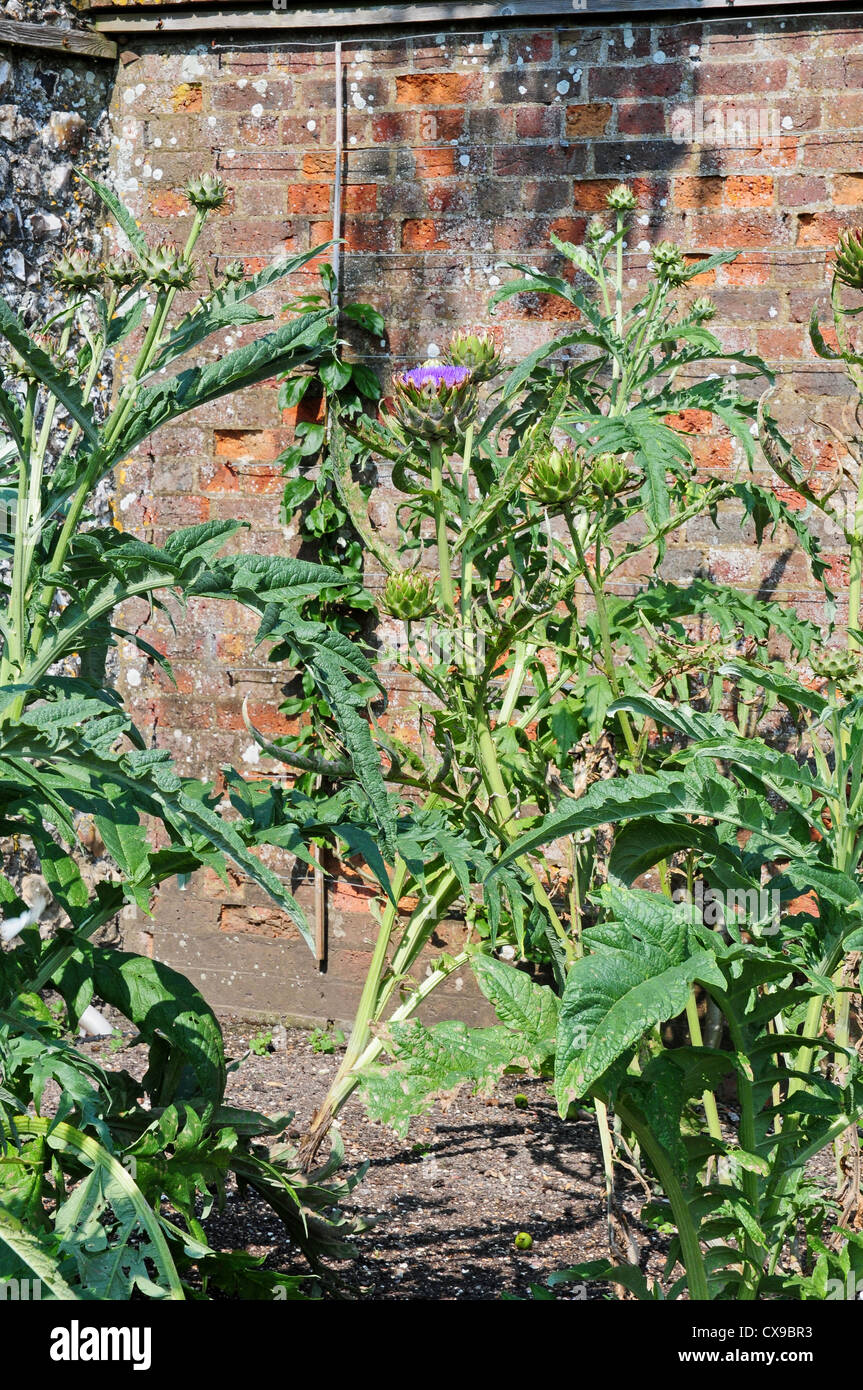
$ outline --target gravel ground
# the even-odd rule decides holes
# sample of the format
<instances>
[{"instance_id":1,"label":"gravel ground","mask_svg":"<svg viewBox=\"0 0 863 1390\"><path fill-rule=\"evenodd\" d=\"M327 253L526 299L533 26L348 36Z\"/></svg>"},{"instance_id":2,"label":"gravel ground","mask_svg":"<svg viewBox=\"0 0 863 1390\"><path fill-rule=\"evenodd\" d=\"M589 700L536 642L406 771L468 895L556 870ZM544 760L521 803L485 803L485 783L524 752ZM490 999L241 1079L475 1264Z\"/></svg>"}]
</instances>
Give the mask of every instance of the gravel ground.
<instances>
[{"instance_id":1,"label":"gravel ground","mask_svg":"<svg viewBox=\"0 0 863 1390\"><path fill-rule=\"evenodd\" d=\"M347 1297L362 1300L495 1300L505 1293L522 1298L549 1272L608 1254L602 1170L594 1119L561 1123L545 1083L505 1077L494 1097L472 1097L466 1089L414 1122L405 1141L367 1119L360 1101L352 1099L341 1114L347 1168L369 1161L368 1174L353 1194L351 1209L375 1224L357 1238L358 1259L338 1269ZM323 1095L340 1056L315 1053L304 1030L288 1030L285 1049L258 1056L252 1052L229 1077L226 1102L272 1113L295 1112L292 1134L300 1134ZM299 1271L303 1268L268 1206L230 1193L225 1210L207 1223L208 1239L220 1248L242 1248L266 1257L275 1268ZM619 1200L631 1235L655 1272L659 1266L660 1244L636 1222L641 1190L622 1175ZM242 1057L262 1028L229 1021L224 1024L227 1056ZM139 1076L143 1068L143 1048L108 1055L105 1044L91 1043L84 1049ZM532 1250L518 1251L513 1242L520 1231L532 1235ZM516 1107L512 1097L520 1093L528 1097L527 1108ZM602 1286L590 1286L589 1298L603 1298Z\"/></svg>"}]
</instances>

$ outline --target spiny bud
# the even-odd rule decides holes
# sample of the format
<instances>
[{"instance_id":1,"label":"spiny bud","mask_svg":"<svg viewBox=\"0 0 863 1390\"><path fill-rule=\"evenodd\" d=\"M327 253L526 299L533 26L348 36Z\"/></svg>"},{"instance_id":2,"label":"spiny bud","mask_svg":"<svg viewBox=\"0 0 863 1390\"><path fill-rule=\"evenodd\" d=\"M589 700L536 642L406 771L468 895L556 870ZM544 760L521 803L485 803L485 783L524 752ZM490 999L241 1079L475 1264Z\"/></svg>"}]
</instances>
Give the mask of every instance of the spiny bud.
<instances>
[{"instance_id":1,"label":"spiny bud","mask_svg":"<svg viewBox=\"0 0 863 1390\"><path fill-rule=\"evenodd\" d=\"M224 267L223 275L226 282L237 282L243 279L245 274L244 263L240 260L233 260Z\"/></svg>"},{"instance_id":2,"label":"spiny bud","mask_svg":"<svg viewBox=\"0 0 863 1390\"><path fill-rule=\"evenodd\" d=\"M223 182L218 176L211 173L205 173L190 180L186 185L184 191L191 204L198 210L218 209L224 205L227 197L227 190Z\"/></svg>"},{"instance_id":3,"label":"spiny bud","mask_svg":"<svg viewBox=\"0 0 863 1390\"><path fill-rule=\"evenodd\" d=\"M431 580L417 571L403 571L389 575L384 588L382 605L387 613L403 621L415 621L426 617L433 607Z\"/></svg>"},{"instance_id":4,"label":"spiny bud","mask_svg":"<svg viewBox=\"0 0 863 1390\"><path fill-rule=\"evenodd\" d=\"M840 282L853 289L863 290L863 228L841 232L834 267L834 275Z\"/></svg>"},{"instance_id":5,"label":"spiny bud","mask_svg":"<svg viewBox=\"0 0 863 1390\"><path fill-rule=\"evenodd\" d=\"M98 264L89 253L76 248L61 254L52 268L51 274L56 284L69 289L87 289L98 285L102 276Z\"/></svg>"},{"instance_id":6,"label":"spiny bud","mask_svg":"<svg viewBox=\"0 0 863 1390\"><path fill-rule=\"evenodd\" d=\"M691 309L691 314L692 318L700 322L706 322L712 320L716 314L716 307L712 300L705 296L696 299L693 303Z\"/></svg>"},{"instance_id":7,"label":"spiny bud","mask_svg":"<svg viewBox=\"0 0 863 1390\"><path fill-rule=\"evenodd\" d=\"M565 444L562 448L550 447L538 454L532 461L528 477L531 491L538 501L547 506L555 505L572 499L579 490L582 479L581 460L571 446Z\"/></svg>"},{"instance_id":8,"label":"spiny bud","mask_svg":"<svg viewBox=\"0 0 863 1390\"><path fill-rule=\"evenodd\" d=\"M858 653L836 648L829 649L819 648L811 654L810 661L814 674L841 685L845 691L849 691L849 684L859 680L860 675L861 659Z\"/></svg>"},{"instance_id":9,"label":"spiny bud","mask_svg":"<svg viewBox=\"0 0 863 1390\"><path fill-rule=\"evenodd\" d=\"M474 382L488 381L499 373L501 366L501 358L491 334L485 331L475 334L464 332L457 332L450 342L444 356L446 362L469 369Z\"/></svg>"},{"instance_id":10,"label":"spiny bud","mask_svg":"<svg viewBox=\"0 0 863 1390\"><path fill-rule=\"evenodd\" d=\"M176 247L169 243L163 243L148 251L142 258L142 265L148 283L159 288L188 288L194 277L194 269L191 263L184 259Z\"/></svg>"},{"instance_id":11,"label":"spiny bud","mask_svg":"<svg viewBox=\"0 0 863 1390\"><path fill-rule=\"evenodd\" d=\"M119 289L136 284L142 277L142 272L140 267L133 256L128 253L121 253L114 256L105 263L104 270L105 277Z\"/></svg>"},{"instance_id":12,"label":"spiny bud","mask_svg":"<svg viewBox=\"0 0 863 1390\"><path fill-rule=\"evenodd\" d=\"M624 184L619 184L609 192L606 198L606 202L609 208L621 212L633 210L637 205L637 200L631 189Z\"/></svg>"},{"instance_id":13,"label":"spiny bud","mask_svg":"<svg viewBox=\"0 0 863 1390\"><path fill-rule=\"evenodd\" d=\"M428 364L406 372L394 373L392 380L392 413L397 423L407 434L438 442L449 442L463 432L476 414L477 398L471 372L464 366Z\"/></svg>"},{"instance_id":14,"label":"spiny bud","mask_svg":"<svg viewBox=\"0 0 863 1390\"><path fill-rule=\"evenodd\" d=\"M603 220L599 215L593 215L589 221L586 230L586 239L592 243L597 243L603 239L607 234L607 229Z\"/></svg>"},{"instance_id":15,"label":"spiny bud","mask_svg":"<svg viewBox=\"0 0 863 1390\"><path fill-rule=\"evenodd\" d=\"M682 284L686 277L686 266L683 256L678 247L669 242L663 242L653 249L652 256L653 267L658 279L674 286Z\"/></svg>"},{"instance_id":16,"label":"spiny bud","mask_svg":"<svg viewBox=\"0 0 863 1390\"><path fill-rule=\"evenodd\" d=\"M7 366L10 373L28 385L40 384L41 378L30 364L15 348L8 347ZM30 339L33 345L47 355L55 366L59 365L56 344L50 336L41 332L30 333Z\"/></svg>"},{"instance_id":17,"label":"spiny bud","mask_svg":"<svg viewBox=\"0 0 863 1390\"><path fill-rule=\"evenodd\" d=\"M625 486L629 479L629 472L623 460L613 453L602 453L594 458L588 468L589 481L596 492L607 498L615 497Z\"/></svg>"}]
</instances>

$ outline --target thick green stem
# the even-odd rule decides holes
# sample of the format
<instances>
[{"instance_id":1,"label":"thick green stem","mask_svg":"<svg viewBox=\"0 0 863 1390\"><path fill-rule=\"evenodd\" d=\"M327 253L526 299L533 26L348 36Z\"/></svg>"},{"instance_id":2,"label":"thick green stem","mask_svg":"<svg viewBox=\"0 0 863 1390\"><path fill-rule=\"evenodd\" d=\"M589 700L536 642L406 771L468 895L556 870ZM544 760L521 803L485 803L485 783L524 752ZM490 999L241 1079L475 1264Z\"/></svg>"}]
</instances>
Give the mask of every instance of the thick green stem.
<instances>
[{"instance_id":1,"label":"thick green stem","mask_svg":"<svg viewBox=\"0 0 863 1390\"><path fill-rule=\"evenodd\" d=\"M398 920L398 903L404 892L409 874L406 864L401 859L397 866L392 885L392 898L388 900L384 909L371 961L364 985L349 1041L339 1071L339 1075L349 1071L367 1044L370 1034L370 1025L378 1011L378 998L380 987L387 965L388 954L394 928Z\"/></svg>"},{"instance_id":2,"label":"thick green stem","mask_svg":"<svg viewBox=\"0 0 863 1390\"><path fill-rule=\"evenodd\" d=\"M723 1138L715 1095L711 1090L707 1090L701 1095L708 1126L708 1131L713 1138L721 1142ZM703 1047L703 1038L694 993L691 992L686 1007L686 1014L692 1046L698 1048Z\"/></svg>"},{"instance_id":3,"label":"thick green stem","mask_svg":"<svg viewBox=\"0 0 863 1390\"><path fill-rule=\"evenodd\" d=\"M22 421L23 452L19 464L18 487L15 520L15 534L10 609L11 622L8 641L9 649L8 659L4 658L4 677L8 680L8 673L19 675L26 648L25 562L27 547L28 501L34 421L38 387L35 382L28 386Z\"/></svg>"},{"instance_id":4,"label":"thick green stem","mask_svg":"<svg viewBox=\"0 0 863 1390\"><path fill-rule=\"evenodd\" d=\"M36 651L43 636L58 585L55 578L64 563L70 542L79 522L87 498L120 436L129 414L134 406L139 385L152 364L162 344L162 334L177 291L171 287L158 295L152 319L132 371L120 395L116 408L105 426L102 443L92 458L80 481L56 544L50 567L51 578L43 586L38 602L31 643L32 650ZM206 214L199 210L195 213L183 254L185 259L189 259L203 227Z\"/></svg>"},{"instance_id":5,"label":"thick green stem","mask_svg":"<svg viewBox=\"0 0 863 1390\"><path fill-rule=\"evenodd\" d=\"M709 1301L709 1290L705 1265L697 1233L687 1200L671 1160L655 1138L649 1126L623 1101L617 1100L615 1108L622 1121L635 1135L642 1149L649 1157L661 1186L671 1206L680 1242L682 1258L686 1271L690 1296L693 1301Z\"/></svg>"},{"instance_id":6,"label":"thick green stem","mask_svg":"<svg viewBox=\"0 0 863 1390\"><path fill-rule=\"evenodd\" d=\"M737 1086L740 1105L740 1123L739 1136L742 1149L749 1154L757 1154L754 1094L754 1081L748 1060L748 1051L745 1037L732 1010L723 996L717 993L716 998L726 1017L733 1045L741 1062L737 1072ZM748 1233L744 1239L744 1254L753 1272L751 1278L744 1281L739 1296L743 1301L750 1301L756 1298L760 1271L763 1266L763 1254ZM742 1181L743 1192L754 1219L758 1222L760 1213L759 1180L756 1172L747 1167L743 1172Z\"/></svg>"},{"instance_id":7,"label":"thick green stem","mask_svg":"<svg viewBox=\"0 0 863 1390\"><path fill-rule=\"evenodd\" d=\"M505 838L511 843L515 837L514 815L499 764L492 734L487 725L483 723L479 731L477 742L479 759L490 800L492 814ZM575 960L575 948L534 868L526 856L521 856L516 862L530 884L534 898L547 914L553 928L564 950L568 964Z\"/></svg>"},{"instance_id":8,"label":"thick green stem","mask_svg":"<svg viewBox=\"0 0 863 1390\"><path fill-rule=\"evenodd\" d=\"M849 573L849 598L847 646L849 650L857 649L862 645L851 629L860 630L861 589L863 582L863 466L859 473L855 506L853 530L850 540Z\"/></svg>"},{"instance_id":9,"label":"thick green stem","mask_svg":"<svg viewBox=\"0 0 863 1390\"><path fill-rule=\"evenodd\" d=\"M450 616L455 616L455 607L445 501L443 493L443 460L441 446L433 443L430 449L430 477L431 489L434 495L434 513L440 584L441 601L445 612Z\"/></svg>"},{"instance_id":10,"label":"thick green stem","mask_svg":"<svg viewBox=\"0 0 863 1390\"><path fill-rule=\"evenodd\" d=\"M620 687L618 682L606 602L598 569L594 570L587 563L571 507L564 510L580 569L590 588L593 596L599 625L603 667L614 697L619 698ZM638 757L638 745L627 713L622 711L617 715L629 753L637 763Z\"/></svg>"},{"instance_id":11,"label":"thick green stem","mask_svg":"<svg viewBox=\"0 0 863 1390\"><path fill-rule=\"evenodd\" d=\"M513 666L499 713L497 722L502 727L509 725L526 678L526 670L529 653L529 648L527 643L521 641L515 643L515 656Z\"/></svg>"},{"instance_id":12,"label":"thick green stem","mask_svg":"<svg viewBox=\"0 0 863 1390\"><path fill-rule=\"evenodd\" d=\"M305 1140L301 1150L305 1163L313 1159L325 1135L345 1104L359 1084L366 1069L380 1057L385 1045L382 1036L369 1036L366 1046L353 1061L350 1069L346 1069L343 1063L336 1075L325 1100L316 1113L307 1138L315 1144L313 1148ZM435 989L465 964L468 958L467 952L462 952L437 968L412 991L387 1020L387 1024L400 1023L410 1018Z\"/></svg>"}]
</instances>

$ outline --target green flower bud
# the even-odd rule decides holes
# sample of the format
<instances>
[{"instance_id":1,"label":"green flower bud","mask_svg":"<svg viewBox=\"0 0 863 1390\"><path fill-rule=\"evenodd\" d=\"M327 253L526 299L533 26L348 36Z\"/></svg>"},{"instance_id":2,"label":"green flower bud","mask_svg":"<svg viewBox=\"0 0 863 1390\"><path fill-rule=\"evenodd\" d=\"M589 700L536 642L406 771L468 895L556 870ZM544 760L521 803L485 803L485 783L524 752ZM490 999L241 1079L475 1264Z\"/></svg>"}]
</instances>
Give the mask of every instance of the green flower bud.
<instances>
[{"instance_id":1,"label":"green flower bud","mask_svg":"<svg viewBox=\"0 0 863 1390\"><path fill-rule=\"evenodd\" d=\"M219 177L211 173L206 173L190 180L186 185L184 191L191 204L198 210L204 210L217 209L223 206L227 198L227 189Z\"/></svg>"},{"instance_id":2,"label":"green flower bud","mask_svg":"<svg viewBox=\"0 0 863 1390\"><path fill-rule=\"evenodd\" d=\"M631 190L624 184L619 184L609 192L606 198L606 202L609 208L620 212L633 210L637 205L637 199Z\"/></svg>"},{"instance_id":3,"label":"green flower bud","mask_svg":"<svg viewBox=\"0 0 863 1390\"><path fill-rule=\"evenodd\" d=\"M615 454L604 453L595 457L587 466L587 475L592 488L603 497L610 498L620 493L629 480L629 472L623 460Z\"/></svg>"},{"instance_id":4,"label":"green flower bud","mask_svg":"<svg viewBox=\"0 0 863 1390\"><path fill-rule=\"evenodd\" d=\"M41 378L19 352L15 348L7 347L7 367L10 374L28 385L39 384ZM30 333L31 342L49 356L56 367L60 365L56 344L50 336L41 332Z\"/></svg>"},{"instance_id":5,"label":"green flower bud","mask_svg":"<svg viewBox=\"0 0 863 1390\"><path fill-rule=\"evenodd\" d=\"M233 260L226 265L223 272L224 278L226 282L237 282L242 280L245 275L245 268L242 260Z\"/></svg>"},{"instance_id":6,"label":"green flower bud","mask_svg":"<svg viewBox=\"0 0 863 1390\"><path fill-rule=\"evenodd\" d=\"M142 274L140 267L134 257L127 253L121 253L108 260L104 268L105 277L118 288L130 287L140 281Z\"/></svg>"},{"instance_id":7,"label":"green flower bud","mask_svg":"<svg viewBox=\"0 0 863 1390\"><path fill-rule=\"evenodd\" d=\"M428 615L433 606L431 579L415 570L395 572L389 576L384 587L382 605L387 613L403 621L413 621L420 620Z\"/></svg>"},{"instance_id":8,"label":"green flower bud","mask_svg":"<svg viewBox=\"0 0 863 1390\"><path fill-rule=\"evenodd\" d=\"M194 268L171 243L162 243L142 257L142 266L148 283L153 287L184 289L190 286L194 277Z\"/></svg>"},{"instance_id":9,"label":"green flower bud","mask_svg":"<svg viewBox=\"0 0 863 1390\"><path fill-rule=\"evenodd\" d=\"M706 322L712 320L716 314L716 307L712 300L705 296L698 298L692 303L691 314L693 318L700 322Z\"/></svg>"},{"instance_id":10,"label":"green flower bud","mask_svg":"<svg viewBox=\"0 0 863 1390\"><path fill-rule=\"evenodd\" d=\"M814 673L842 686L846 693L852 693L850 688L861 677L861 658L857 653L837 648L820 648L811 654L810 661Z\"/></svg>"},{"instance_id":11,"label":"green flower bud","mask_svg":"<svg viewBox=\"0 0 863 1390\"><path fill-rule=\"evenodd\" d=\"M840 282L853 289L863 290L863 228L841 232L834 267L834 275Z\"/></svg>"},{"instance_id":12,"label":"green flower bud","mask_svg":"<svg viewBox=\"0 0 863 1390\"><path fill-rule=\"evenodd\" d=\"M397 424L407 435L447 444L462 434L475 415L477 406L476 390L470 370L463 366L429 364L406 372L394 373L392 380L392 414Z\"/></svg>"},{"instance_id":13,"label":"green flower bud","mask_svg":"<svg viewBox=\"0 0 863 1390\"><path fill-rule=\"evenodd\" d=\"M469 368L473 382L478 383L492 379L501 370L501 356L497 349L492 335L488 332L473 334L465 332L459 332L454 335L444 355L444 360L453 365Z\"/></svg>"},{"instance_id":14,"label":"green flower bud","mask_svg":"<svg viewBox=\"0 0 863 1390\"><path fill-rule=\"evenodd\" d=\"M652 256L653 267L658 279L674 286L682 284L685 279L686 266L683 256L678 247L669 242L664 242L653 249Z\"/></svg>"},{"instance_id":15,"label":"green flower bud","mask_svg":"<svg viewBox=\"0 0 863 1390\"><path fill-rule=\"evenodd\" d=\"M589 221L586 230L586 239L592 243L597 243L603 239L606 235L608 230L602 218L598 215L593 215Z\"/></svg>"},{"instance_id":16,"label":"green flower bud","mask_svg":"<svg viewBox=\"0 0 863 1390\"><path fill-rule=\"evenodd\" d=\"M581 460L572 447L567 444L561 448L549 447L533 459L528 477L531 490L536 499L544 505L551 506L567 501L575 496L582 484L582 473Z\"/></svg>"},{"instance_id":17,"label":"green flower bud","mask_svg":"<svg viewBox=\"0 0 863 1390\"><path fill-rule=\"evenodd\" d=\"M73 249L62 254L55 263L51 272L54 282L60 286L70 289L88 289L98 285L102 277L102 273L98 264L90 254L80 249Z\"/></svg>"}]
</instances>

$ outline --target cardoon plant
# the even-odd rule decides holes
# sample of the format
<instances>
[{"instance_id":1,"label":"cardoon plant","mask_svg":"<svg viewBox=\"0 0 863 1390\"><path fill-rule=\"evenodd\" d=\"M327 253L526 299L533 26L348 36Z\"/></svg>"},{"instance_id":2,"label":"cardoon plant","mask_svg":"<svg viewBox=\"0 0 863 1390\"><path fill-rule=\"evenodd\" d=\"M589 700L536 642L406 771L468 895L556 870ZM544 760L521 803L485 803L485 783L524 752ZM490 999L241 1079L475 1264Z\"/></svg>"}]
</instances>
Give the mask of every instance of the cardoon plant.
<instances>
[{"instance_id":1,"label":"cardoon plant","mask_svg":"<svg viewBox=\"0 0 863 1390\"><path fill-rule=\"evenodd\" d=\"M105 677L105 653L116 643L134 644L171 676L170 664L142 638L117 626L115 609L137 595L155 604L201 598L238 601L260 616L259 640L275 645L320 683L350 755L369 764L367 805L385 843L390 833L386 795L362 711L375 675L351 643L302 611L321 586L341 584L339 570L286 557L221 553L244 523L218 520L176 531L158 547L96 522L88 513L94 488L135 446L190 409L332 353L336 333L328 309L304 313L199 366L198 348L223 330L265 323L250 298L310 260L322 248L275 263L248 279L235 265L216 277L195 254L207 217L226 197L221 181L206 174L185 189L193 211L185 244L151 246L128 210L102 184L91 185L113 215L128 246L104 264L75 247L59 256L53 271L61 305L36 334L0 299L0 333L5 345L0 402L3 499L12 521L0 539L6 570L0 617L0 820L5 838L35 856L45 889L28 905L7 868L0 882L0 1277L35 1277L56 1298L183 1297L190 1287L255 1297L302 1297L308 1281L263 1270L245 1254L210 1248L202 1222L232 1177L268 1201L318 1271L322 1257L347 1253L334 1204L348 1186L329 1182L341 1156L306 1178L283 1139L286 1122L225 1106L226 1062L220 1027L201 995L183 976L154 960L101 945L96 934L126 906L149 914L160 883L207 866L225 878L228 858L271 896L312 943L304 915L269 861L286 844L307 855L309 806L265 782L256 785L223 768L221 788L177 774L168 750L151 745ZM94 997L125 1014L150 1053L142 1082L80 1054L65 1034L80 1023L105 1031ZM117 373L112 405L104 410L93 390L121 344L129 365ZM57 934L40 932L40 918L52 898L65 916ZM87 874L88 845L104 845L105 874ZM46 990L62 999L61 1015L47 1007ZM49 1081L60 1100L48 1105Z\"/></svg>"},{"instance_id":2,"label":"cardoon plant","mask_svg":"<svg viewBox=\"0 0 863 1390\"><path fill-rule=\"evenodd\" d=\"M632 692L701 697L714 709L722 698L721 661L780 623L796 649L808 645L810 630L780 609L701 581L677 586L656 576L669 536L726 501L744 505L760 530L783 514L775 496L743 475L725 481L700 474L675 421L691 408L711 413L738 439L745 464L754 460L756 407L739 385L769 373L757 358L724 352L706 325L714 310L708 300L688 296L689 282L730 260L731 252L690 263L677 248L658 247L647 286L628 304L622 265L633 196L623 188L610 197L611 221L594 219L583 247L552 239L575 280L528 269L496 293L493 303L516 294L558 295L579 311L580 323L499 377L500 355L487 334L457 335L441 363L394 373L382 420L347 419L332 434L337 455L347 430L391 466L399 494L397 549L372 527L345 449L340 479L341 503L386 576L383 605L407 624L404 639L383 657L420 686L412 737L378 723L374 731L396 820L394 839L382 851L390 870L373 956L347 1051L304 1145L307 1162L350 1093L361 1083L373 1113L401 1124L458 1074L479 1083L514 1058L498 1035L479 1041L454 1023L427 1030L410 1018L427 997L473 957L481 987L495 994L492 952L503 946L548 971L561 991L595 911L588 897L596 871L596 831L566 838L538 864L521 854L487 879L527 814L548 811L562 798L579 798L594 780L648 767L657 756L649 722L611 704ZM348 790L362 772L323 733L317 767ZM433 950L435 927L452 912L465 917L468 939L459 951ZM329 839L336 853L355 852L357 831ZM789 519L817 563L817 548L791 512ZM616 592L623 576L639 575L631 598ZM429 580L434 581L434 605L421 630ZM399 1066L380 1069L381 1057L394 1049ZM289 742L268 749L290 762ZM302 767L313 768L305 740Z\"/></svg>"}]
</instances>

